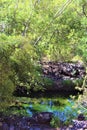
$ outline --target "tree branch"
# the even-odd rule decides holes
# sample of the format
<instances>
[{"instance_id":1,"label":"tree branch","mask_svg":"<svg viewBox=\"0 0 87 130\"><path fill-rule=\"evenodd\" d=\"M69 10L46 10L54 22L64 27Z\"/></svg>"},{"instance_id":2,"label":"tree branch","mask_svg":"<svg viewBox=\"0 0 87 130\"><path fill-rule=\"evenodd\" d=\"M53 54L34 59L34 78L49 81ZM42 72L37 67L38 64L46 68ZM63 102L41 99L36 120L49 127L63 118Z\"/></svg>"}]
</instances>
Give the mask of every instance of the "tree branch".
<instances>
[{"instance_id":1,"label":"tree branch","mask_svg":"<svg viewBox=\"0 0 87 130\"><path fill-rule=\"evenodd\" d=\"M42 38L44 34L52 24L54 20L55 19L61 15L66 8L73 0L67 0L62 6L60 10L58 10L58 11L53 17L53 18L46 27L43 31L42 33L37 39L34 43L34 46L37 45Z\"/></svg>"},{"instance_id":2,"label":"tree branch","mask_svg":"<svg viewBox=\"0 0 87 130\"><path fill-rule=\"evenodd\" d=\"M86 18L87 16L85 10L86 6L85 8L86 5L84 4L82 7L83 13L85 16Z\"/></svg>"}]
</instances>

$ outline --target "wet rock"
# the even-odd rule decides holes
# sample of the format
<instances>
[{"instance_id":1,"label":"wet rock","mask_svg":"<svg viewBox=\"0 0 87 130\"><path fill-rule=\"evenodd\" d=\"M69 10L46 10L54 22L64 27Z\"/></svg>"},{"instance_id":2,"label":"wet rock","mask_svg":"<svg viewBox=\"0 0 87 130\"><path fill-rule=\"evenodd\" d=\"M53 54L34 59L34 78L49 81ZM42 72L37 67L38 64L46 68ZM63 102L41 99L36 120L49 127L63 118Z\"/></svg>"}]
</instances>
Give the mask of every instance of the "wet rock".
<instances>
[{"instance_id":1,"label":"wet rock","mask_svg":"<svg viewBox=\"0 0 87 130\"><path fill-rule=\"evenodd\" d=\"M0 122L1 126L0 124L0 130L6 130L4 129L9 130L22 130L22 128L25 129L26 127L26 130L30 127L30 118L28 117L24 117L13 115L9 116L2 116L1 118L2 120Z\"/></svg>"},{"instance_id":2,"label":"wet rock","mask_svg":"<svg viewBox=\"0 0 87 130\"><path fill-rule=\"evenodd\" d=\"M3 123L1 121L0 124L0 130L2 130Z\"/></svg>"},{"instance_id":3,"label":"wet rock","mask_svg":"<svg viewBox=\"0 0 87 130\"><path fill-rule=\"evenodd\" d=\"M37 113L33 115L33 119L36 120L34 121L40 124L50 124L51 118L52 120L53 113L49 112L40 112L42 113Z\"/></svg>"},{"instance_id":4,"label":"wet rock","mask_svg":"<svg viewBox=\"0 0 87 130\"><path fill-rule=\"evenodd\" d=\"M78 115L78 120L81 121L85 120L85 117L82 113Z\"/></svg>"},{"instance_id":5,"label":"wet rock","mask_svg":"<svg viewBox=\"0 0 87 130\"><path fill-rule=\"evenodd\" d=\"M78 120L77 118L77 120L73 120L73 124L71 125L68 126L70 127L64 126L66 127L62 126L62 128L57 128L59 129L55 128L51 128L49 124L52 118L53 113L49 112L40 112L42 113L37 113L30 118L29 117L25 117L11 116L6 117L4 116L5 117L0 117L0 130L86 130L87 128L87 120L83 120L85 118L82 117L84 117L81 113L78 117L82 119L82 120ZM8 119L9 121L9 122L7 121ZM12 122L11 120L12 118ZM2 118L4 119L1 119ZM35 122L32 122L33 121Z\"/></svg>"},{"instance_id":6,"label":"wet rock","mask_svg":"<svg viewBox=\"0 0 87 130\"><path fill-rule=\"evenodd\" d=\"M0 117L0 130L30 130L30 128L36 130L36 127L37 129L40 128L40 130L42 130L42 126L43 128L47 128L48 125L50 128L50 122L52 118L53 113L49 112L40 112L42 113L37 113L35 114L31 117L15 116L17 115L6 116L2 115L4 116ZM40 126L41 127L35 126L35 125L35 124Z\"/></svg>"},{"instance_id":7,"label":"wet rock","mask_svg":"<svg viewBox=\"0 0 87 130\"><path fill-rule=\"evenodd\" d=\"M38 124L34 124L36 125L32 125L29 130L56 130L58 129L54 129L53 127L53 129L49 126L40 124L41 125Z\"/></svg>"},{"instance_id":8,"label":"wet rock","mask_svg":"<svg viewBox=\"0 0 87 130\"><path fill-rule=\"evenodd\" d=\"M80 130L78 129L86 130L87 128L87 121L85 121L73 120L73 130Z\"/></svg>"},{"instance_id":9,"label":"wet rock","mask_svg":"<svg viewBox=\"0 0 87 130\"><path fill-rule=\"evenodd\" d=\"M3 130L9 130L8 124L4 123L3 122L2 129Z\"/></svg>"}]
</instances>

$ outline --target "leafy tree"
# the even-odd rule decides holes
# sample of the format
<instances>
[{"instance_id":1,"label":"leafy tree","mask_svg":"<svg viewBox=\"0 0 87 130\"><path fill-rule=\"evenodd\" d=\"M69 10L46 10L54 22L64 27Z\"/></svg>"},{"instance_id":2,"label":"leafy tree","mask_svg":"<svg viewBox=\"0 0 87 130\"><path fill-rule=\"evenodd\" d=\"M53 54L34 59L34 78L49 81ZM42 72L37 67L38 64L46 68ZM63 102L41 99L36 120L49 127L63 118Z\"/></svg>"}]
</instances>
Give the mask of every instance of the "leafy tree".
<instances>
[{"instance_id":1,"label":"leafy tree","mask_svg":"<svg viewBox=\"0 0 87 130\"><path fill-rule=\"evenodd\" d=\"M1 96L0 100L1 102L5 101L10 102L11 100L12 95L17 85L18 86L23 86L29 89L33 89L35 90L40 89L38 90L42 89L41 84L42 86L41 80L42 80L40 72L40 68L37 63L38 56L37 55L34 48L28 43L28 40L21 36L19 36L15 38L15 36L7 36L2 34L0 38L0 72L0 98Z\"/></svg>"},{"instance_id":2,"label":"leafy tree","mask_svg":"<svg viewBox=\"0 0 87 130\"><path fill-rule=\"evenodd\" d=\"M0 33L1 31L0 38L0 80L0 85L1 89L0 96L2 97L6 95L6 99L8 95L9 92L12 96L12 93L17 85L26 87L29 89L41 89L44 83L42 79L42 76L40 70L40 66L39 61L43 56L47 57L51 60L60 61L72 61L73 58L79 56L83 60L86 65L87 63L87 28L87 1L85 0L66 0L68 1L62 0L23 0L1 0L0 3ZM5 89L9 91L4 91Z\"/></svg>"}]
</instances>

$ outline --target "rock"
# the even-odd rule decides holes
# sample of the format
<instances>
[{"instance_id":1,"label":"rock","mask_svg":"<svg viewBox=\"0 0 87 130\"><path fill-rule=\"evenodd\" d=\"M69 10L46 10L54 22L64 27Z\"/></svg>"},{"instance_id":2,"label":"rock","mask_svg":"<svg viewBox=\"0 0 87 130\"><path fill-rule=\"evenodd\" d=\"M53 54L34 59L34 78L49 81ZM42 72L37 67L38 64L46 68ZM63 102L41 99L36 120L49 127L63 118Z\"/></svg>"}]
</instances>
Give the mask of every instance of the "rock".
<instances>
[{"instance_id":1,"label":"rock","mask_svg":"<svg viewBox=\"0 0 87 130\"><path fill-rule=\"evenodd\" d=\"M87 119L86 121L82 120L84 121L73 120L73 130L78 130L79 129L86 130L87 128Z\"/></svg>"},{"instance_id":2,"label":"rock","mask_svg":"<svg viewBox=\"0 0 87 130\"><path fill-rule=\"evenodd\" d=\"M79 114L78 116L78 120L81 121L85 120L85 118L83 114Z\"/></svg>"},{"instance_id":3,"label":"rock","mask_svg":"<svg viewBox=\"0 0 87 130\"><path fill-rule=\"evenodd\" d=\"M52 120L53 113L49 112L40 112L42 113L37 113L33 115L33 119L36 120L34 121L40 124L50 124L51 118Z\"/></svg>"},{"instance_id":4,"label":"rock","mask_svg":"<svg viewBox=\"0 0 87 130\"><path fill-rule=\"evenodd\" d=\"M1 121L0 124L0 130L2 130L3 123Z\"/></svg>"},{"instance_id":5,"label":"rock","mask_svg":"<svg viewBox=\"0 0 87 130\"><path fill-rule=\"evenodd\" d=\"M49 112L40 112L42 113L37 113L35 114L31 117L23 117L14 115L8 116L4 116L0 117L0 130L28 130L32 127L31 126L37 125L42 126L49 126L50 128L50 122L52 118L53 113Z\"/></svg>"},{"instance_id":6,"label":"rock","mask_svg":"<svg viewBox=\"0 0 87 130\"><path fill-rule=\"evenodd\" d=\"M48 78L53 81L52 86L51 84L49 88L47 84L47 87L45 83L44 87L48 90L48 89L50 90L57 91L55 90L61 91L59 90L64 91L71 91L75 92L75 90L76 92L75 87L77 84L77 82L79 86L82 86L82 81L86 73L86 71L84 65L79 63L75 63L69 62L71 63L61 62L45 62L45 60L43 64L43 62L41 63L42 67L43 77ZM65 80L67 84L63 84L65 83ZM68 88L67 86L68 86L69 86ZM67 88L66 90L66 86ZM71 82L68 82L69 81Z\"/></svg>"},{"instance_id":7,"label":"rock","mask_svg":"<svg viewBox=\"0 0 87 130\"><path fill-rule=\"evenodd\" d=\"M77 76L83 77L85 74L85 67L83 65L79 64L79 65L75 63L67 63L61 62L63 63L49 62L46 62L42 63L43 72L47 71L46 72L45 74L47 75L51 75L52 74L54 76L56 76L55 72L56 73L62 74L62 76L79 77Z\"/></svg>"},{"instance_id":8,"label":"rock","mask_svg":"<svg viewBox=\"0 0 87 130\"><path fill-rule=\"evenodd\" d=\"M1 130L9 130L9 128L7 124L5 123L4 122L2 127L3 129Z\"/></svg>"}]
</instances>

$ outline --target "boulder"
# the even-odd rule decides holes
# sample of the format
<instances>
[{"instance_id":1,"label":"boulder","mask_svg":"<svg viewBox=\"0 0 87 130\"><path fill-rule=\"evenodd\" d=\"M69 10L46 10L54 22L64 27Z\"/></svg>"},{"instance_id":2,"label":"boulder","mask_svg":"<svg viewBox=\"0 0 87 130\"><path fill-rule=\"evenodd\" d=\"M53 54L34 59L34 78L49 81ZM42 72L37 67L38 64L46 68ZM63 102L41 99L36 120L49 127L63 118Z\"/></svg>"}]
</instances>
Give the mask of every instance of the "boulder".
<instances>
[{"instance_id":1,"label":"boulder","mask_svg":"<svg viewBox=\"0 0 87 130\"><path fill-rule=\"evenodd\" d=\"M78 120L81 121L85 120L85 117L82 113L78 115Z\"/></svg>"},{"instance_id":2,"label":"boulder","mask_svg":"<svg viewBox=\"0 0 87 130\"><path fill-rule=\"evenodd\" d=\"M73 120L73 130L79 130L79 129L83 130L87 130L87 119L86 121L84 120L81 121L77 120Z\"/></svg>"},{"instance_id":3,"label":"boulder","mask_svg":"<svg viewBox=\"0 0 87 130\"><path fill-rule=\"evenodd\" d=\"M49 125L53 115L53 113L49 112L42 112L34 114L32 118L33 118L36 123L41 124L48 124Z\"/></svg>"}]
</instances>

